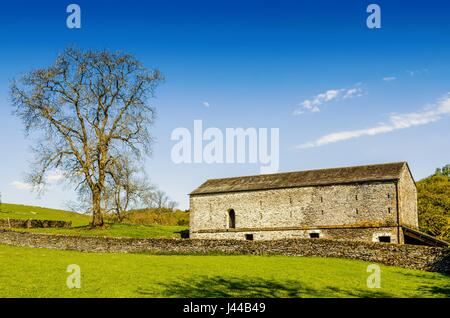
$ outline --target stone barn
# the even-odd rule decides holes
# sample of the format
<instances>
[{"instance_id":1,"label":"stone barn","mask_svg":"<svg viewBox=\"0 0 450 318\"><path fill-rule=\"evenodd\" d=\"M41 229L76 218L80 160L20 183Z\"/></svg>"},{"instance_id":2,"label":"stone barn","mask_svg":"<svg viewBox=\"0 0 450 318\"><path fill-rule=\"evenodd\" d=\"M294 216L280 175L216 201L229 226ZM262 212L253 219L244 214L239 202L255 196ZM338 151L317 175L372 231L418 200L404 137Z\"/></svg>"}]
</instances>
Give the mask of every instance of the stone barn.
<instances>
[{"instance_id":1,"label":"stone barn","mask_svg":"<svg viewBox=\"0 0 450 318\"><path fill-rule=\"evenodd\" d=\"M208 180L190 194L190 237L196 239L268 240L290 238L335 239L393 243L414 243L432 245L438 245L433 238L418 231L417 193L414 179L406 162L336 168Z\"/></svg>"}]
</instances>

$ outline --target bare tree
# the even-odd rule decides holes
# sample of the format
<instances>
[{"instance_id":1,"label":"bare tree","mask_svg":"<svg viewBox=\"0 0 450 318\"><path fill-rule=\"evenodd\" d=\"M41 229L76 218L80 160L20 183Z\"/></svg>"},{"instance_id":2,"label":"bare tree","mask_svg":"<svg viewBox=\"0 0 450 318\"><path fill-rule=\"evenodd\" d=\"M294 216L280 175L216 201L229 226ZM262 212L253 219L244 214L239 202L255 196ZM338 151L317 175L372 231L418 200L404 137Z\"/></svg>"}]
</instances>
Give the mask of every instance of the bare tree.
<instances>
[{"instance_id":1,"label":"bare tree","mask_svg":"<svg viewBox=\"0 0 450 318\"><path fill-rule=\"evenodd\" d=\"M171 210L173 210L178 206L177 202L171 200L170 198L164 191L160 190L156 190L155 192L154 190L149 206L155 208L167 208Z\"/></svg>"},{"instance_id":2,"label":"bare tree","mask_svg":"<svg viewBox=\"0 0 450 318\"><path fill-rule=\"evenodd\" d=\"M123 156L122 158L112 161L107 170L107 175L108 175L105 193L105 201L104 205L106 211L115 213L117 216L120 223L123 218L123 213L127 211L131 208L137 208L145 205L150 200L153 195L154 188L148 180L144 171L131 161L128 156Z\"/></svg>"},{"instance_id":3,"label":"bare tree","mask_svg":"<svg viewBox=\"0 0 450 318\"><path fill-rule=\"evenodd\" d=\"M152 139L149 129L154 120L155 110L148 103L149 98L153 97L156 88L163 78L158 70L148 70L131 55L104 51L86 51L70 48L58 57L52 66L30 72L12 83L10 93L15 112L23 121L27 134L36 131L38 139L33 148L35 160L29 180L35 186L45 185L45 173L56 168L64 173L65 180L73 184L77 190L85 188L89 189L92 208L92 227L103 226L103 220L101 203L104 199L108 167L114 161L120 160L124 152L131 154L138 160L144 154L149 154Z\"/></svg>"}]
</instances>

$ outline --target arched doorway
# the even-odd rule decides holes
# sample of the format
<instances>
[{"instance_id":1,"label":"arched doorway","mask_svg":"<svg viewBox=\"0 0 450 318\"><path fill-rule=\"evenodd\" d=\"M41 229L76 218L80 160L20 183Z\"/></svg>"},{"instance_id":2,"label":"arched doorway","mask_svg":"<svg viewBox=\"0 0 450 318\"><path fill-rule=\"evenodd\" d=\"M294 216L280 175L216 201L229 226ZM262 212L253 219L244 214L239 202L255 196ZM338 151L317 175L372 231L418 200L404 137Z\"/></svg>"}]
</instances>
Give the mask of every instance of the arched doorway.
<instances>
[{"instance_id":1,"label":"arched doorway","mask_svg":"<svg viewBox=\"0 0 450 318\"><path fill-rule=\"evenodd\" d=\"M229 209L228 212L228 226L230 229L234 229L236 226L236 220L235 213L234 209Z\"/></svg>"}]
</instances>

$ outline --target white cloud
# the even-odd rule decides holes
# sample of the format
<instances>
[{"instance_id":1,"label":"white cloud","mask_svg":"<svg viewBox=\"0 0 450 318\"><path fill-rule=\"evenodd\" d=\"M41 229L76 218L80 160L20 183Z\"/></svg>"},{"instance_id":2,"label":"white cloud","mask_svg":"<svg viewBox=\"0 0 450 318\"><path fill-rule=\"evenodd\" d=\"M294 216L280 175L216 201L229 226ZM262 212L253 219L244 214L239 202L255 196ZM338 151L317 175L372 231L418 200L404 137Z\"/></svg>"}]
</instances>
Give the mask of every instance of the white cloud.
<instances>
[{"instance_id":1,"label":"white cloud","mask_svg":"<svg viewBox=\"0 0 450 318\"><path fill-rule=\"evenodd\" d=\"M59 182L62 178L63 180L64 174L63 176L62 172L57 170L58 171L53 171L48 174L47 178L47 182L51 184L52 184Z\"/></svg>"},{"instance_id":2,"label":"white cloud","mask_svg":"<svg viewBox=\"0 0 450 318\"><path fill-rule=\"evenodd\" d=\"M10 184L10 185L19 190L30 190L32 189L32 185L31 184L18 181L15 181Z\"/></svg>"},{"instance_id":3,"label":"white cloud","mask_svg":"<svg viewBox=\"0 0 450 318\"><path fill-rule=\"evenodd\" d=\"M437 103L421 111L403 114L391 114L387 123L381 123L372 127L356 130L343 131L325 135L314 141L297 146L296 148L308 148L317 147L337 142L356 138L364 136L372 136L391 132L396 130L409 128L411 127L428 124L437 121L450 114L450 92L445 97L438 100Z\"/></svg>"},{"instance_id":4,"label":"white cloud","mask_svg":"<svg viewBox=\"0 0 450 318\"><path fill-rule=\"evenodd\" d=\"M384 81L392 81L398 79L394 76L386 76L388 77L384 77L383 80Z\"/></svg>"},{"instance_id":5,"label":"white cloud","mask_svg":"<svg viewBox=\"0 0 450 318\"><path fill-rule=\"evenodd\" d=\"M320 105L334 101L338 101L362 96L363 92L362 88L358 86L351 87L353 88L331 89L326 91L315 96L311 99L304 100L300 105L300 108L294 111L294 115L300 115L306 112L320 112Z\"/></svg>"},{"instance_id":6,"label":"white cloud","mask_svg":"<svg viewBox=\"0 0 450 318\"><path fill-rule=\"evenodd\" d=\"M428 73L428 69L424 68L426 69L411 70L407 70L406 73L410 75L409 76L413 77L417 75L421 75L425 73Z\"/></svg>"},{"instance_id":7,"label":"white cloud","mask_svg":"<svg viewBox=\"0 0 450 318\"><path fill-rule=\"evenodd\" d=\"M61 171L57 170L56 170L49 172L46 178L46 182L50 185L56 184L64 178L64 176ZM15 189L20 190L33 190L33 185L29 183L18 181L13 181L13 182L9 184L15 188ZM36 189L42 189L42 186L41 186Z\"/></svg>"},{"instance_id":8,"label":"white cloud","mask_svg":"<svg viewBox=\"0 0 450 318\"><path fill-rule=\"evenodd\" d=\"M209 108L210 106L209 102L204 101L202 104L203 106Z\"/></svg>"}]
</instances>

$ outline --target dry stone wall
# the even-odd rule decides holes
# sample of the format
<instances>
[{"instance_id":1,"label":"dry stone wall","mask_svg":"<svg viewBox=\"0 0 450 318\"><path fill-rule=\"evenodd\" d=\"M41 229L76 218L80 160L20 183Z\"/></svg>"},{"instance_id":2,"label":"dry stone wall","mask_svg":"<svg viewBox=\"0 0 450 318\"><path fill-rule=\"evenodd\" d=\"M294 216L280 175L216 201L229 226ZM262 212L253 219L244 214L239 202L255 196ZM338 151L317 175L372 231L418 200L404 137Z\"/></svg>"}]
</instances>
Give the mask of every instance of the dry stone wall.
<instances>
[{"instance_id":1,"label":"dry stone wall","mask_svg":"<svg viewBox=\"0 0 450 318\"><path fill-rule=\"evenodd\" d=\"M2 229L0 233L0 244L28 247L74 250L85 252L122 252L127 253L142 252L172 254L213 254L217 253L231 255L237 254L244 255L274 255L297 256L310 256L344 258L355 259L388 265L399 266L407 268L450 273L450 248L442 248L408 245L404 245L318 239L295 239L264 241L208 240L190 239L160 239L150 238L146 239L128 238L85 237L27 233Z\"/></svg>"},{"instance_id":2,"label":"dry stone wall","mask_svg":"<svg viewBox=\"0 0 450 318\"><path fill-rule=\"evenodd\" d=\"M43 220L11 219L0 219L0 228L70 228L72 224L71 222L60 221L56 220Z\"/></svg>"}]
</instances>

